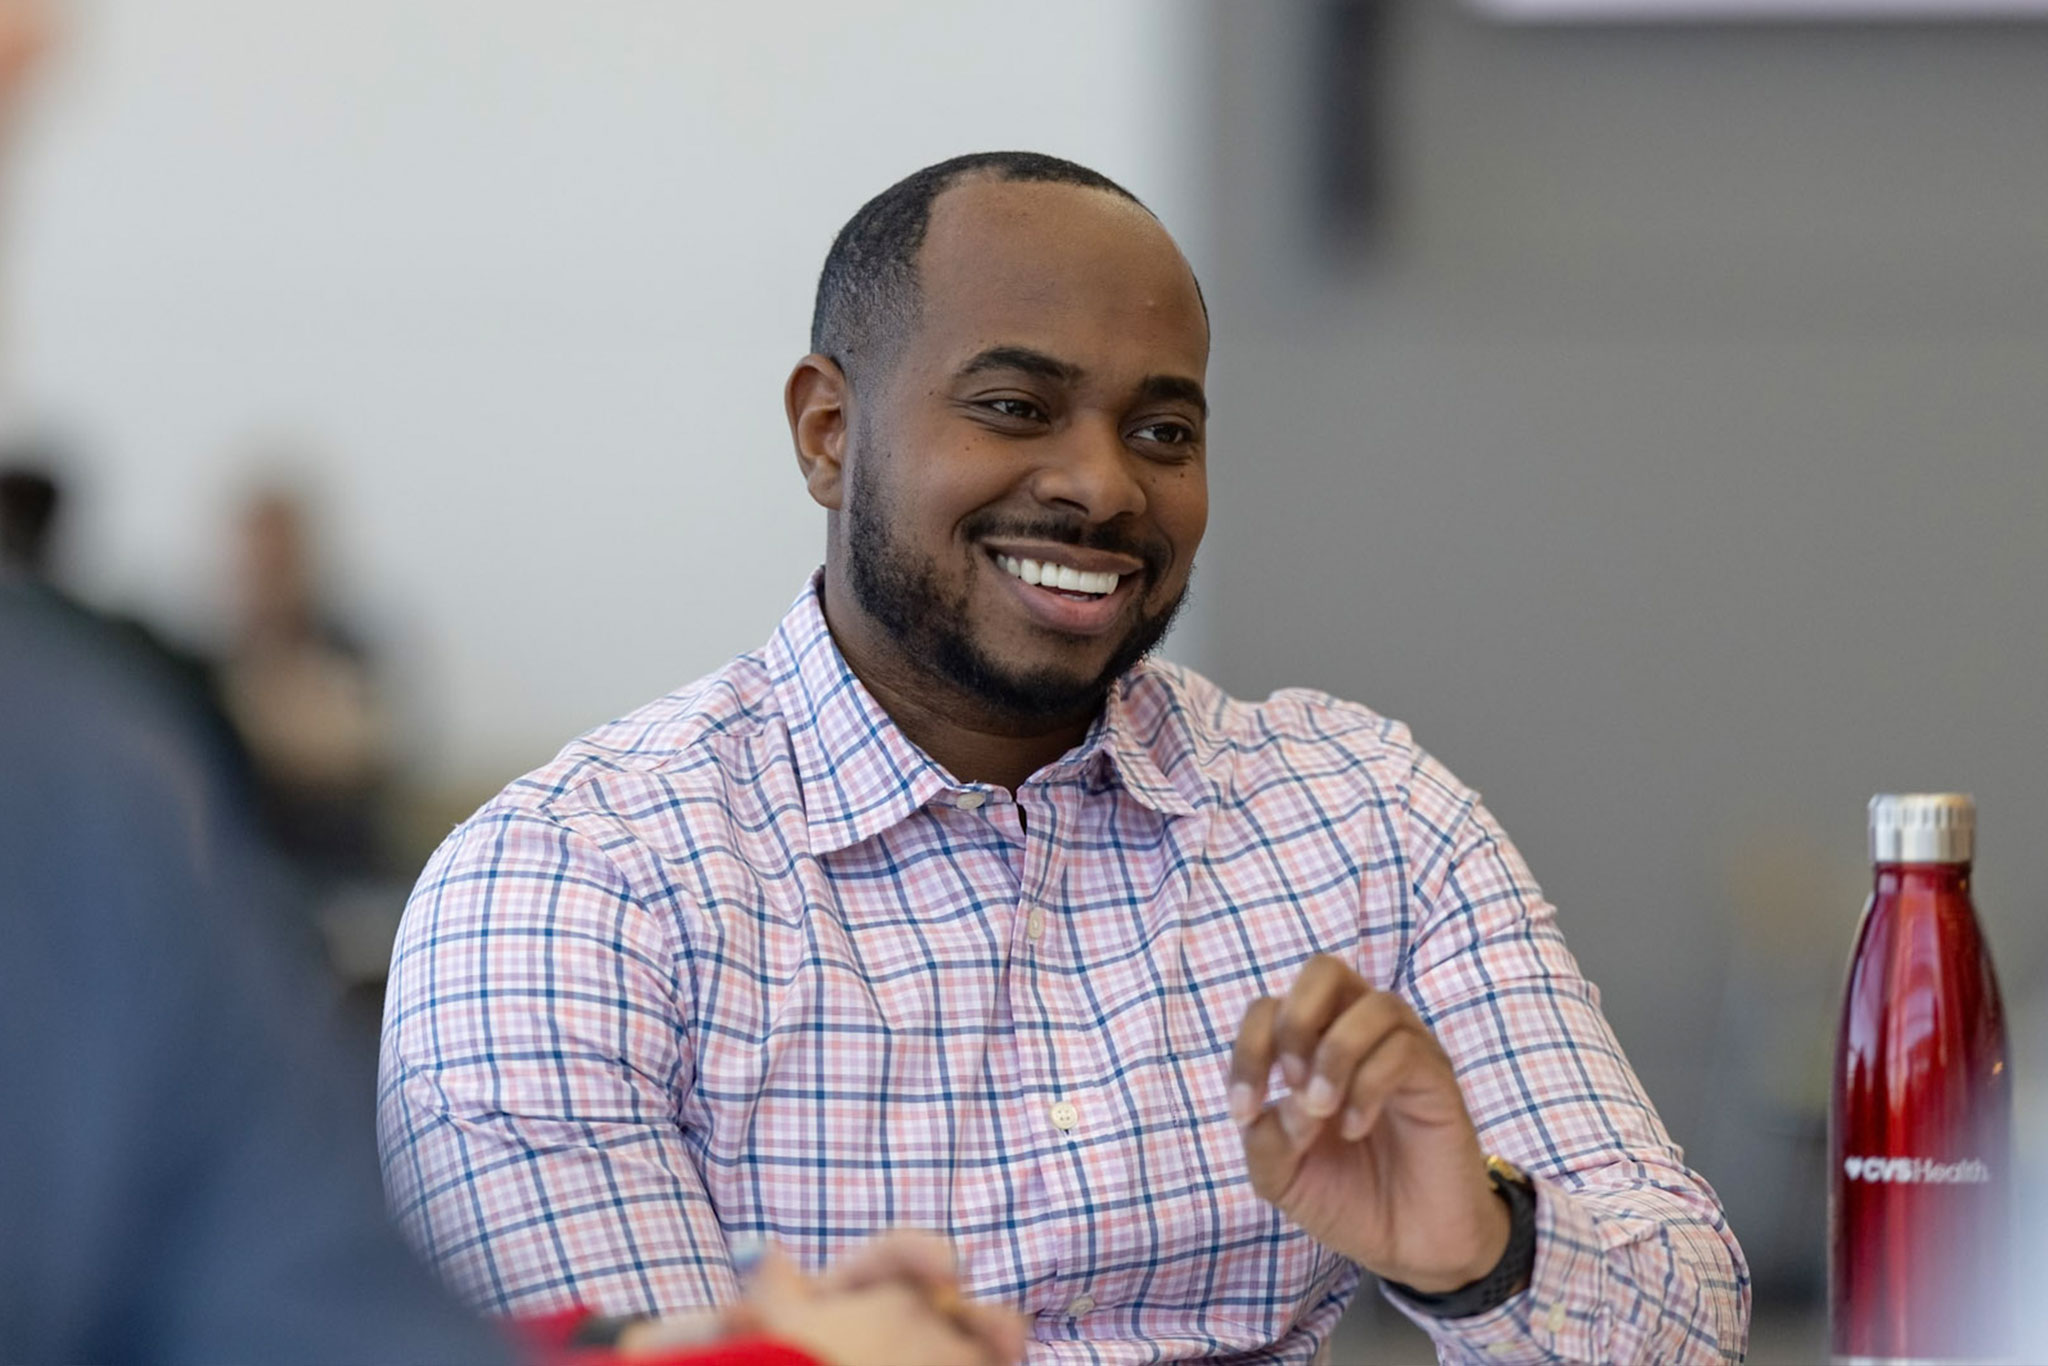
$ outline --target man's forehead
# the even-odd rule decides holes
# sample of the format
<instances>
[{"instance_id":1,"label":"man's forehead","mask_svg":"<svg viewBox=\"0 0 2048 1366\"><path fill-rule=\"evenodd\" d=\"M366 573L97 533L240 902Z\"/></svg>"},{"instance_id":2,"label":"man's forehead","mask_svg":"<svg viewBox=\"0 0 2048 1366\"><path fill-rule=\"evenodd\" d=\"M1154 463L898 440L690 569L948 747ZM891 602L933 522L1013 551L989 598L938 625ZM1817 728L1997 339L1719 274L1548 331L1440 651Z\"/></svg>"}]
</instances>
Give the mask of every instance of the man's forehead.
<instances>
[{"instance_id":1,"label":"man's forehead","mask_svg":"<svg viewBox=\"0 0 2048 1366\"><path fill-rule=\"evenodd\" d=\"M1065 183L1004 181L984 175L969 177L948 188L934 200L919 257L920 270L940 270L965 260L997 265L1006 259L1041 260L1064 256L1078 260L1115 255L1152 255L1162 267L1170 265L1186 270L1175 243L1157 219L1142 206L1112 191Z\"/></svg>"},{"instance_id":2,"label":"man's forehead","mask_svg":"<svg viewBox=\"0 0 2048 1366\"><path fill-rule=\"evenodd\" d=\"M1165 229L1141 206L1114 193L1088 187L979 178L956 185L937 198L918 261L923 322L940 333L980 332L984 325L1052 325L1084 321L1132 327L1160 342L1173 338L1196 346L1206 361L1207 327L1192 273Z\"/></svg>"}]
</instances>

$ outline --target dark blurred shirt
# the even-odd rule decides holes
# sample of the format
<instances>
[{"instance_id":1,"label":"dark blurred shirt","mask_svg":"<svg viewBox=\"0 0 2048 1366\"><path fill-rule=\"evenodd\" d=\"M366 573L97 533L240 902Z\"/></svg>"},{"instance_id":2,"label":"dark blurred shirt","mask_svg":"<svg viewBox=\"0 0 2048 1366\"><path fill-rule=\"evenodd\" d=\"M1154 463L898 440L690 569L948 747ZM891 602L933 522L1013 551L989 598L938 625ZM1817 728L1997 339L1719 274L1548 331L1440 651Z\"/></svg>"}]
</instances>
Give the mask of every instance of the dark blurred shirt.
<instances>
[{"instance_id":1,"label":"dark blurred shirt","mask_svg":"<svg viewBox=\"0 0 2048 1366\"><path fill-rule=\"evenodd\" d=\"M446 1299L389 1228L371 1150L368 1092L339 1083L334 1051L314 1027L314 1005L327 991L312 966L278 939L277 916L263 914L246 830L219 798L227 779L176 697L110 663L106 652L16 594L0 593L0 1213L0 1361L402 1362L502 1360L508 1346Z\"/></svg>"}]
</instances>

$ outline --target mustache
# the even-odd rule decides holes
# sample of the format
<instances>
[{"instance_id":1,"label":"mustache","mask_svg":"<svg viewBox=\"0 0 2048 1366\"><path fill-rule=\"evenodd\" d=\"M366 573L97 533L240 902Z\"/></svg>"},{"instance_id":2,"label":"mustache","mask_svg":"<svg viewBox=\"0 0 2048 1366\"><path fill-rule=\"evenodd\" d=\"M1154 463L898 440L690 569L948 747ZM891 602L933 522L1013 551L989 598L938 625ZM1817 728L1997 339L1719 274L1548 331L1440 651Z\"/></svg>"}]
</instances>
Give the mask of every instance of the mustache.
<instances>
[{"instance_id":1,"label":"mustache","mask_svg":"<svg viewBox=\"0 0 2048 1366\"><path fill-rule=\"evenodd\" d=\"M1090 525L1082 519L1051 516L1023 519L992 512L972 516L962 527L969 539L1009 538L1023 540L1038 540L1129 556L1142 562L1150 579L1155 580L1163 575L1173 555L1163 535L1142 536L1115 522Z\"/></svg>"}]
</instances>

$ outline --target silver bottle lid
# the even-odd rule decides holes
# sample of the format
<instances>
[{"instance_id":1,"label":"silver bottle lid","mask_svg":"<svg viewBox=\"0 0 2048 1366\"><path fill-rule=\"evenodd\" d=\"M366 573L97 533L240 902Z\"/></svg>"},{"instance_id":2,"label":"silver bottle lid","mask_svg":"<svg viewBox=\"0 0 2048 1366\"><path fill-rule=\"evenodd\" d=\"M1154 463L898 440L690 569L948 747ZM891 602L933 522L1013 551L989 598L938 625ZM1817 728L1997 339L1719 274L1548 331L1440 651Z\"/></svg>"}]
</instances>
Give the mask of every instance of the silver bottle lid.
<instances>
[{"instance_id":1,"label":"silver bottle lid","mask_svg":"<svg viewBox=\"0 0 2048 1366\"><path fill-rule=\"evenodd\" d=\"M1966 863L1973 859L1975 809L1972 795L1953 793L1875 794L1868 803L1871 858L1876 863Z\"/></svg>"}]
</instances>

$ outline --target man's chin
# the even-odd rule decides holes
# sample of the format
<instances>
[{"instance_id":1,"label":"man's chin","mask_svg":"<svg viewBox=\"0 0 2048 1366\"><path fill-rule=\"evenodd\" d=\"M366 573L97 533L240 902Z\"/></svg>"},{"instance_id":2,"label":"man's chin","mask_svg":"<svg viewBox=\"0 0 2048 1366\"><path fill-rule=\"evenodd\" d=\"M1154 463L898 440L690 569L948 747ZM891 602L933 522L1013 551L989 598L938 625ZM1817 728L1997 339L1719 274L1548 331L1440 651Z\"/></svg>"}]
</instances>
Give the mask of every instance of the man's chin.
<instances>
[{"instance_id":1,"label":"man's chin","mask_svg":"<svg viewBox=\"0 0 2048 1366\"><path fill-rule=\"evenodd\" d=\"M1115 680L1098 671L1082 675L1059 670L1005 670L990 680L995 686L983 688L981 696L993 708L1021 720L1064 721L1099 710Z\"/></svg>"},{"instance_id":2,"label":"man's chin","mask_svg":"<svg viewBox=\"0 0 2048 1366\"><path fill-rule=\"evenodd\" d=\"M994 713L1020 721L1065 721L1099 708L1114 682L1111 666L1115 651L1091 651L1092 658L1049 657L1043 652L998 652L982 649L977 641L967 653L939 661L955 684Z\"/></svg>"},{"instance_id":3,"label":"man's chin","mask_svg":"<svg viewBox=\"0 0 2048 1366\"><path fill-rule=\"evenodd\" d=\"M1022 721L1067 721L1100 708L1119 675L1134 666L1156 647L1177 615L1183 598L1176 597L1159 617L1149 617L1133 612L1114 636L1067 636L1041 627L996 639L979 629L937 634L937 669L994 712Z\"/></svg>"}]
</instances>

